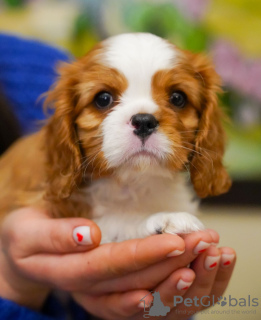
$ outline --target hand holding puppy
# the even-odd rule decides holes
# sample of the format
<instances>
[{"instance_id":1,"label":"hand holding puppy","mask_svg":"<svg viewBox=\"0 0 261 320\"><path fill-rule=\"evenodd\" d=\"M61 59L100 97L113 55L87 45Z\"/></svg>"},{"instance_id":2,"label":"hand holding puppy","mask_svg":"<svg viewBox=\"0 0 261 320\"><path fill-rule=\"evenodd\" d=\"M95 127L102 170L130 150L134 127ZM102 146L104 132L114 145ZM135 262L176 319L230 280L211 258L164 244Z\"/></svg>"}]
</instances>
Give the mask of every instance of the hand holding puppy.
<instances>
[{"instance_id":1,"label":"hand holding puppy","mask_svg":"<svg viewBox=\"0 0 261 320\"><path fill-rule=\"evenodd\" d=\"M140 299L149 293L151 289L160 291L164 301L171 301L174 293L182 295L186 294L190 287L200 295L200 286L195 282L200 282L203 278L215 287L213 274L220 274L225 271L223 278L227 279L219 289L224 290L230 278L233 268L233 262L228 269L222 270L222 266L210 272L204 266L206 258L203 254L198 256L201 250L217 250L216 254L220 255L217 249L209 245L218 242L218 234L213 231L201 231L186 236L184 240L178 236L166 234L131 240L120 243L112 243L99 246L101 237L100 230L92 221L80 218L60 219L50 219L46 213L32 208L25 208L13 212L4 220L1 230L0 277L0 296L30 308L40 309L50 291L55 288L71 292L77 302L81 304L86 310L105 319L110 319L113 313L116 319L136 315L140 318L141 310ZM75 231L90 229L89 245L84 232L85 244L81 245ZM187 269L186 265L196 259L196 270ZM200 277L195 281L195 274Z\"/></svg>"},{"instance_id":2,"label":"hand holding puppy","mask_svg":"<svg viewBox=\"0 0 261 320\"><path fill-rule=\"evenodd\" d=\"M184 241L178 236L165 235L158 238L150 237L146 239L137 239L122 243L104 245L90 251L99 245L101 237L100 231L96 224L90 220L81 218L59 219L51 219L45 212L31 208L24 208L15 211L8 215L2 222L0 243L1 247L0 258L0 296L31 308L40 308L50 291L55 288L71 291L100 294L108 291L118 291L117 286L113 287L110 283L117 280L123 285L122 276L129 277L125 290L129 290L132 285L130 275L134 272L164 260L169 253L177 250L175 254L180 254L184 249ZM75 231L85 229L90 230L89 245L87 239L83 245L79 241L79 237L75 236ZM143 284L141 280L140 284L141 288Z\"/></svg>"}]
</instances>

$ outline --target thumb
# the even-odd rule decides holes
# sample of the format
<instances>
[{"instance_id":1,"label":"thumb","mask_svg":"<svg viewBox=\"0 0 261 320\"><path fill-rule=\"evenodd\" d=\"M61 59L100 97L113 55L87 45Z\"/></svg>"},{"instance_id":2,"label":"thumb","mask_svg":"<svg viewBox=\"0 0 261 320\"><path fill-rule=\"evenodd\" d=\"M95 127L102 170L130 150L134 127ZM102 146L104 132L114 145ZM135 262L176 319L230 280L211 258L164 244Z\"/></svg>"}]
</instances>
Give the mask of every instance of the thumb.
<instances>
[{"instance_id":1,"label":"thumb","mask_svg":"<svg viewBox=\"0 0 261 320\"><path fill-rule=\"evenodd\" d=\"M46 212L33 208L24 208L15 211L8 215L2 226L2 241L14 250L16 251L17 256L22 257L28 256L37 253L54 253L58 254L65 253L81 252L90 250L98 246L101 239L101 232L98 226L93 221L83 218L64 218L58 219L50 218Z\"/></svg>"}]
</instances>

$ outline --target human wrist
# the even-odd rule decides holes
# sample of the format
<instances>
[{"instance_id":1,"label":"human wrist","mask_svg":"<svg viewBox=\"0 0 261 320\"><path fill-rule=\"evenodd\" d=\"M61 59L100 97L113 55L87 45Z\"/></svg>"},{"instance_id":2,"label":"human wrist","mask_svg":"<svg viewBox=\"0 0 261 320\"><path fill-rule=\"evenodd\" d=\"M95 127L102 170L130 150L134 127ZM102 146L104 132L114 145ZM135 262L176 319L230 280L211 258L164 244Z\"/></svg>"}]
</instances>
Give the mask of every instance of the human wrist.
<instances>
[{"instance_id":1,"label":"human wrist","mask_svg":"<svg viewBox=\"0 0 261 320\"><path fill-rule=\"evenodd\" d=\"M0 259L0 297L14 302L20 305L27 307L31 309L38 310L42 307L51 289L47 287L28 279L24 278L13 271L10 265L5 266L4 261Z\"/></svg>"},{"instance_id":2,"label":"human wrist","mask_svg":"<svg viewBox=\"0 0 261 320\"><path fill-rule=\"evenodd\" d=\"M11 284L3 279L0 275L0 297L4 299L12 301L20 305L36 310L40 310L42 307L49 293L49 289L39 285L34 284L34 285L29 284L25 281L23 285L20 281L20 283L16 285Z\"/></svg>"}]
</instances>

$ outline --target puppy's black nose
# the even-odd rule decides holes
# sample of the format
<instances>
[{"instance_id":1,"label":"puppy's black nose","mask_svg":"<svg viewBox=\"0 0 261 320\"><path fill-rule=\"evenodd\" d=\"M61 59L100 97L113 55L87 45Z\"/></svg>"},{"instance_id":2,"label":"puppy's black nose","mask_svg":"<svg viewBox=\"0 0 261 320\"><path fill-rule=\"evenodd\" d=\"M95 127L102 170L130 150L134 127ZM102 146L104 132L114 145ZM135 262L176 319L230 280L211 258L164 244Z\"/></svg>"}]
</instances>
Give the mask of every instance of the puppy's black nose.
<instances>
[{"instance_id":1,"label":"puppy's black nose","mask_svg":"<svg viewBox=\"0 0 261 320\"><path fill-rule=\"evenodd\" d=\"M158 122L155 117L151 114L136 114L131 118L131 122L132 126L136 129L133 132L142 139L146 138L148 136L153 133L158 125Z\"/></svg>"}]
</instances>

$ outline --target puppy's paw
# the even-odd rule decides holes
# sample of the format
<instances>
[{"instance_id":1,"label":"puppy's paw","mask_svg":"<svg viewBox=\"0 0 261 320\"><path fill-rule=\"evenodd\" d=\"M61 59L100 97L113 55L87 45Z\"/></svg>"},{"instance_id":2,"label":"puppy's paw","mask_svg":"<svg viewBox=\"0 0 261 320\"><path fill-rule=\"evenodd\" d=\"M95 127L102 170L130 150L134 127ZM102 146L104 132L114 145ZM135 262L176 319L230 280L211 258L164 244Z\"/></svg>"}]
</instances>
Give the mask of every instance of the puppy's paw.
<instances>
[{"instance_id":1,"label":"puppy's paw","mask_svg":"<svg viewBox=\"0 0 261 320\"><path fill-rule=\"evenodd\" d=\"M147 231L150 235L155 234L167 233L174 234L187 234L195 231L204 230L204 225L194 215L184 212L179 212L177 213L159 213L155 214L147 219L146 223L146 227Z\"/></svg>"}]
</instances>

